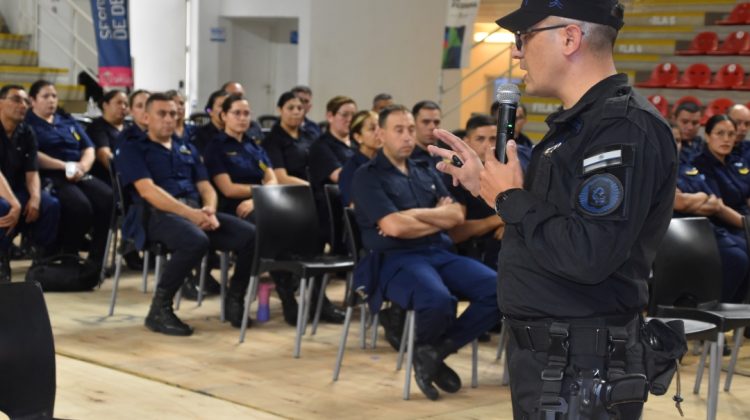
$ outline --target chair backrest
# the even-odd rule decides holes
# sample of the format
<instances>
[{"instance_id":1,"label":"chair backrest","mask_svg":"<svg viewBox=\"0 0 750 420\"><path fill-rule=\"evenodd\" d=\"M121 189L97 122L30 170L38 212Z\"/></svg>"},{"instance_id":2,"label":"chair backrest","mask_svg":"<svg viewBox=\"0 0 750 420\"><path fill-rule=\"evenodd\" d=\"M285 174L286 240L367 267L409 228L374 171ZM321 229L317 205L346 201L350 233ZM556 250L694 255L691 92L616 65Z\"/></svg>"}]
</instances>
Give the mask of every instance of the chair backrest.
<instances>
[{"instance_id":1,"label":"chair backrest","mask_svg":"<svg viewBox=\"0 0 750 420\"><path fill-rule=\"evenodd\" d=\"M701 124L705 124L712 116L719 114L725 114L728 108L732 106L734 103L731 99L725 98L717 98L707 105L704 111L703 115L701 119Z\"/></svg>"},{"instance_id":2,"label":"chair backrest","mask_svg":"<svg viewBox=\"0 0 750 420\"><path fill-rule=\"evenodd\" d=\"M679 74L679 68L673 63L668 62L660 64L653 69L649 81L652 82L657 82L664 85L670 83L677 81Z\"/></svg>"},{"instance_id":3,"label":"chair backrest","mask_svg":"<svg viewBox=\"0 0 750 420\"><path fill-rule=\"evenodd\" d=\"M683 73L680 79L680 82L688 83L698 86L696 85L706 84L710 82L711 76L711 70L707 64L703 63L694 63L687 68Z\"/></svg>"},{"instance_id":4,"label":"chair backrest","mask_svg":"<svg viewBox=\"0 0 750 420\"><path fill-rule=\"evenodd\" d=\"M356 220L355 211L352 207L348 207L344 209L344 216L346 236L346 241L350 254L354 257L355 261L359 260L361 252L364 248L361 237L361 232L358 224Z\"/></svg>"},{"instance_id":5,"label":"chair backrest","mask_svg":"<svg viewBox=\"0 0 750 420\"><path fill-rule=\"evenodd\" d=\"M750 46L750 33L743 31L737 31L730 33L718 49L719 51L723 51L732 53L736 54L742 51L747 51Z\"/></svg>"},{"instance_id":6,"label":"chair backrest","mask_svg":"<svg viewBox=\"0 0 750 420\"><path fill-rule=\"evenodd\" d=\"M0 284L0 350L0 410L11 418L51 418L53 414L56 388L55 351L52 331L47 310L41 289L38 283L23 282Z\"/></svg>"},{"instance_id":7,"label":"chair backrest","mask_svg":"<svg viewBox=\"0 0 750 420\"><path fill-rule=\"evenodd\" d=\"M729 24L743 24L750 21L750 2L744 2L736 5L729 15L725 20L716 23Z\"/></svg>"},{"instance_id":8,"label":"chair backrest","mask_svg":"<svg viewBox=\"0 0 750 420\"><path fill-rule=\"evenodd\" d=\"M712 225L707 218L698 217L694 218L673 218L657 251L653 267L653 279L649 307L649 313L654 315L657 305L695 306L701 303L720 300L722 283L721 261Z\"/></svg>"},{"instance_id":9,"label":"chair backrest","mask_svg":"<svg viewBox=\"0 0 750 420\"><path fill-rule=\"evenodd\" d=\"M705 32L701 32L696 35L691 42L689 50L699 51L703 53L716 50L719 45L719 38L716 32L707 31Z\"/></svg>"},{"instance_id":10,"label":"chair backrest","mask_svg":"<svg viewBox=\"0 0 750 420\"><path fill-rule=\"evenodd\" d=\"M344 208L338 184L324 184L324 193L326 201L329 219L330 231L330 239L333 254L340 254L345 252L343 243L344 235Z\"/></svg>"},{"instance_id":11,"label":"chair backrest","mask_svg":"<svg viewBox=\"0 0 750 420\"><path fill-rule=\"evenodd\" d=\"M210 115L204 112L201 112L197 113L192 113L189 117L189 121L190 121L196 126L202 126L207 124L211 121L210 116Z\"/></svg>"},{"instance_id":12,"label":"chair backrest","mask_svg":"<svg viewBox=\"0 0 750 420\"><path fill-rule=\"evenodd\" d=\"M113 191L113 197L115 201L115 208L119 213L124 215L127 208L128 203L125 196L124 196L119 176L119 172L117 171L115 159L110 157L108 161L109 161L109 171L110 179Z\"/></svg>"},{"instance_id":13,"label":"chair backrest","mask_svg":"<svg viewBox=\"0 0 750 420\"><path fill-rule=\"evenodd\" d=\"M258 117L258 121L262 128L267 129L269 129L273 127L276 123L278 121L278 117L273 115L262 115Z\"/></svg>"},{"instance_id":14,"label":"chair backrest","mask_svg":"<svg viewBox=\"0 0 750 420\"><path fill-rule=\"evenodd\" d=\"M717 73L715 78L715 82L720 84L729 86L729 87L741 85L743 83L745 74L744 69L740 64L731 63L723 66L721 68Z\"/></svg>"},{"instance_id":15,"label":"chair backrest","mask_svg":"<svg viewBox=\"0 0 750 420\"><path fill-rule=\"evenodd\" d=\"M669 104L667 100L664 96L660 95L652 95L648 97L649 102L665 117L668 117L669 113Z\"/></svg>"},{"instance_id":16,"label":"chair backrest","mask_svg":"<svg viewBox=\"0 0 750 420\"><path fill-rule=\"evenodd\" d=\"M314 199L310 187L302 185L268 185L253 188L253 197L256 228L256 244L255 251L256 259L281 259L317 256L321 252L318 221Z\"/></svg>"}]
</instances>

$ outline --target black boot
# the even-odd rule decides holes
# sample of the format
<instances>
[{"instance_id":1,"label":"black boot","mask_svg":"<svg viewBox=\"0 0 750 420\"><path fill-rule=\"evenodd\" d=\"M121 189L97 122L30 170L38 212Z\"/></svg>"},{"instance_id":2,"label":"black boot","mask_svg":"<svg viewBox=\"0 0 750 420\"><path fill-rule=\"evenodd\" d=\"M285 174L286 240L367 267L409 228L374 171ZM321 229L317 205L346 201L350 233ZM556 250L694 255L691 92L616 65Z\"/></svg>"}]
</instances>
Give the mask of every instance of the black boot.
<instances>
[{"instance_id":1,"label":"black boot","mask_svg":"<svg viewBox=\"0 0 750 420\"><path fill-rule=\"evenodd\" d=\"M435 347L439 362L436 373L435 380L435 384L441 389L446 392L453 393L457 392L462 386L460 378L457 373L446 364L444 360L447 357L456 350L452 340L445 340Z\"/></svg>"},{"instance_id":2,"label":"black boot","mask_svg":"<svg viewBox=\"0 0 750 420\"><path fill-rule=\"evenodd\" d=\"M433 401L439 399L439 393L433 384L436 378L440 363L438 353L434 347L430 345L417 345L414 350L413 361L415 381L422 392L427 398Z\"/></svg>"},{"instance_id":3,"label":"black boot","mask_svg":"<svg viewBox=\"0 0 750 420\"><path fill-rule=\"evenodd\" d=\"M399 351L405 320L405 311L398 305L392 302L389 308L381 311L378 317L380 323L384 329L386 341L392 346L394 350Z\"/></svg>"},{"instance_id":4,"label":"black boot","mask_svg":"<svg viewBox=\"0 0 750 420\"><path fill-rule=\"evenodd\" d=\"M295 327L297 322L298 304L295 295L296 283L292 277L274 276L275 289L281 301L284 319L287 324Z\"/></svg>"},{"instance_id":5,"label":"black boot","mask_svg":"<svg viewBox=\"0 0 750 420\"><path fill-rule=\"evenodd\" d=\"M320 319L320 321L335 324L343 324L345 317L345 312L337 307L325 296L323 298ZM322 282L320 279L316 279L312 282L313 288L311 295L311 301L309 307L309 312L311 321L314 317L317 303L319 298L319 294L326 292L319 289Z\"/></svg>"},{"instance_id":6,"label":"black boot","mask_svg":"<svg viewBox=\"0 0 750 420\"><path fill-rule=\"evenodd\" d=\"M157 288L148 315L145 320L145 326L152 331L175 336L189 336L193 334L193 328L184 323L174 314L172 306L174 293L161 288Z\"/></svg>"},{"instance_id":7,"label":"black boot","mask_svg":"<svg viewBox=\"0 0 750 420\"><path fill-rule=\"evenodd\" d=\"M242 323L242 318L244 310L244 296L241 294L237 294L231 290L226 294L225 301L225 316L232 326L236 328L240 328ZM247 327L249 328L252 324L252 320L248 315L248 320Z\"/></svg>"},{"instance_id":8,"label":"black boot","mask_svg":"<svg viewBox=\"0 0 750 420\"><path fill-rule=\"evenodd\" d=\"M0 257L0 283L11 283L10 256L6 253L3 253Z\"/></svg>"}]
</instances>

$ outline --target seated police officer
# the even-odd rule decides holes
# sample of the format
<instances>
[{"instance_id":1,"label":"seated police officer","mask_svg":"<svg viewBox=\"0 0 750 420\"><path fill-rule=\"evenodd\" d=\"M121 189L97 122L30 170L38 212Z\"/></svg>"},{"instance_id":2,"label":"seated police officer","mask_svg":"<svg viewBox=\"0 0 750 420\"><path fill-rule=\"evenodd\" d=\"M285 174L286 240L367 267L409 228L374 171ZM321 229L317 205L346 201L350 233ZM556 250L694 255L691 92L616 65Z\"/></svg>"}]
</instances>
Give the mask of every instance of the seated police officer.
<instances>
[{"instance_id":1,"label":"seated police officer","mask_svg":"<svg viewBox=\"0 0 750 420\"><path fill-rule=\"evenodd\" d=\"M460 379L444 362L445 358L495 325L500 316L496 301L495 272L475 260L459 256L449 251L450 241L444 231L452 228L464 220L459 204L454 203L436 171L409 158L415 146L415 124L412 114L403 106L392 106L382 110L379 119L379 134L384 144L374 159L356 170L352 187L352 196L364 246L374 254L380 255L379 275L369 303L377 308L384 298L416 312L416 348L414 357L415 375L418 386L429 399L436 400L439 394L433 383L447 392L456 392L460 387ZM471 301L469 307L456 319L457 298Z\"/></svg>"},{"instance_id":2,"label":"seated police officer","mask_svg":"<svg viewBox=\"0 0 750 420\"><path fill-rule=\"evenodd\" d=\"M433 131L440 127L441 119L441 108L436 102L429 100L424 100L415 104L412 109L412 115L414 116L416 127L415 137L416 141L414 150L410 158L414 160L429 163L433 166L440 161L440 157L431 155L427 150L428 146L437 144L438 139L434 136Z\"/></svg>"},{"instance_id":3,"label":"seated police officer","mask_svg":"<svg viewBox=\"0 0 750 420\"><path fill-rule=\"evenodd\" d=\"M450 192L460 205L465 216L465 221L447 232L456 245L459 254L477 259L493 270L497 270L497 259L504 230L504 223L494 210L487 206L481 198L472 195L462 187L453 185L449 177L446 182ZM495 145L496 137L496 125L494 119L487 115L477 115L467 120L466 133L463 139L467 145L475 151L483 162L486 153L492 153L491 148Z\"/></svg>"},{"instance_id":4,"label":"seated police officer","mask_svg":"<svg viewBox=\"0 0 750 420\"><path fill-rule=\"evenodd\" d=\"M56 237L60 210L58 200L45 191L41 191L37 159L37 145L34 133L23 121L29 106L29 98L23 87L16 85L6 85L0 91L0 170L2 174L0 185L0 282L10 281L9 246L16 233L29 231L32 244L36 247L36 257L44 253L44 247L52 244Z\"/></svg>"},{"instance_id":5,"label":"seated police officer","mask_svg":"<svg viewBox=\"0 0 750 420\"><path fill-rule=\"evenodd\" d=\"M254 226L240 219L226 214L216 213L217 196L208 179L207 172L195 147L190 144L176 144L173 140L177 109L172 99L163 94L155 93L149 97L146 106L146 119L150 130L139 140L126 143L119 150L116 161L124 188L134 187L134 203L147 204L154 208L148 212L145 229L149 240L163 243L171 254L159 281L145 325L153 331L171 335L190 336L194 330L175 316L172 309L173 297L192 269L196 268L210 247L235 251L237 255L237 264L227 296L226 317L235 328L241 325L243 310L242 298L248 285L253 255Z\"/></svg>"}]
</instances>

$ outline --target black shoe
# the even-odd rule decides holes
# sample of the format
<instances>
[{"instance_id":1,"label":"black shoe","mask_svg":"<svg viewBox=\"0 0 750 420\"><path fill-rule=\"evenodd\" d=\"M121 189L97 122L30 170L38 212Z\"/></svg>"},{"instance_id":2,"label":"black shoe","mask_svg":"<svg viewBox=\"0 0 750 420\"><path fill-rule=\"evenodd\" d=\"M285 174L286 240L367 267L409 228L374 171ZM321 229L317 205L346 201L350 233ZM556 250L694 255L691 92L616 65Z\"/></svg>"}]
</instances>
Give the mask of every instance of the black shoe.
<instances>
[{"instance_id":1,"label":"black shoe","mask_svg":"<svg viewBox=\"0 0 750 420\"><path fill-rule=\"evenodd\" d=\"M10 259L7 254L0 256L0 283L11 283L11 276Z\"/></svg>"},{"instance_id":2,"label":"black shoe","mask_svg":"<svg viewBox=\"0 0 750 420\"><path fill-rule=\"evenodd\" d=\"M448 366L445 362L441 362L438 368L434 383L442 390L449 393L454 393L460 390L461 386L462 386L460 378L455 371Z\"/></svg>"},{"instance_id":3,"label":"black shoe","mask_svg":"<svg viewBox=\"0 0 750 420\"><path fill-rule=\"evenodd\" d=\"M323 303L321 311L320 320L321 321L334 324L343 324L345 319L345 312L340 309L334 305L329 301L327 297L324 297ZM313 301L310 308L311 320L314 315L315 308L314 307L317 303L317 301Z\"/></svg>"},{"instance_id":4,"label":"black shoe","mask_svg":"<svg viewBox=\"0 0 750 420\"><path fill-rule=\"evenodd\" d=\"M197 301L198 297L199 283L199 279L193 271L188 277L181 287L181 294L182 298L192 301Z\"/></svg>"},{"instance_id":5,"label":"black shoe","mask_svg":"<svg viewBox=\"0 0 750 420\"><path fill-rule=\"evenodd\" d=\"M173 294L163 289L157 288L148 314L145 320L145 326L152 331L174 336L190 336L193 332L193 328L183 322L174 314L172 306L173 300Z\"/></svg>"},{"instance_id":6,"label":"black shoe","mask_svg":"<svg viewBox=\"0 0 750 420\"><path fill-rule=\"evenodd\" d=\"M236 294L230 291L226 294L225 301L225 316L232 326L236 328L241 328L243 312L244 312L244 296ZM247 327L250 328L253 322L251 318L248 315L248 320Z\"/></svg>"},{"instance_id":7,"label":"black shoe","mask_svg":"<svg viewBox=\"0 0 750 420\"><path fill-rule=\"evenodd\" d=\"M288 285L282 285L277 281L275 287L282 304L283 316L286 323L292 326L296 326L297 322L298 307L298 303L296 299L294 289L286 287Z\"/></svg>"},{"instance_id":8,"label":"black shoe","mask_svg":"<svg viewBox=\"0 0 750 420\"><path fill-rule=\"evenodd\" d=\"M137 271L143 271L143 260L139 254L137 250L133 250L123 255L123 260L124 258L126 264L129 269Z\"/></svg>"},{"instance_id":9,"label":"black shoe","mask_svg":"<svg viewBox=\"0 0 750 420\"><path fill-rule=\"evenodd\" d=\"M206 276L204 287L204 296L213 296L221 294L221 286L219 282L212 276L210 272Z\"/></svg>"},{"instance_id":10,"label":"black shoe","mask_svg":"<svg viewBox=\"0 0 750 420\"><path fill-rule=\"evenodd\" d=\"M486 332L481 334L477 337L478 342L483 342L481 343L490 342L491 340L490 333Z\"/></svg>"},{"instance_id":11,"label":"black shoe","mask_svg":"<svg viewBox=\"0 0 750 420\"><path fill-rule=\"evenodd\" d=\"M437 400L440 394L433 384L437 375L439 364L438 354L434 347L429 345L420 345L415 348L413 364L415 381L422 392L429 400Z\"/></svg>"}]
</instances>

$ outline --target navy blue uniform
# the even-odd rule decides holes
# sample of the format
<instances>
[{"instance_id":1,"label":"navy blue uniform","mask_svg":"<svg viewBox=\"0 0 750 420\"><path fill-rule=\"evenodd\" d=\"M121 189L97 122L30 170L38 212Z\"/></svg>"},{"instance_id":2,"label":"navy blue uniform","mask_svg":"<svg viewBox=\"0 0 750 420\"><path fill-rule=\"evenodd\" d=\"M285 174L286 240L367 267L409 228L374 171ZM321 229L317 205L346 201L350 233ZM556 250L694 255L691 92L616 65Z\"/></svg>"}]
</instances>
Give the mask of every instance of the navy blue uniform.
<instances>
[{"instance_id":1,"label":"navy blue uniform","mask_svg":"<svg viewBox=\"0 0 750 420\"><path fill-rule=\"evenodd\" d=\"M363 154L357 151L344 165L339 175L339 188L343 205L348 206L351 202L351 191L353 178L356 171L359 167L370 161L370 158Z\"/></svg>"},{"instance_id":2,"label":"navy blue uniform","mask_svg":"<svg viewBox=\"0 0 750 420\"><path fill-rule=\"evenodd\" d=\"M36 138L32 129L22 121L16 128L9 139L7 136L6 131L0 121L0 170L7 181L13 193L19 201L23 212L29 198L29 194L26 184L26 172L37 172L38 170ZM32 242L39 246L48 246L56 239L60 211L58 199L42 189L40 199L39 218L30 226L26 224L25 219L22 213L12 235L6 236L6 229L0 229L0 252L6 253L13 238L17 233L29 231ZM10 204L0 197L0 217L5 216L10 210Z\"/></svg>"},{"instance_id":3,"label":"navy blue uniform","mask_svg":"<svg viewBox=\"0 0 750 420\"><path fill-rule=\"evenodd\" d=\"M316 139L321 136L322 132L319 125L313 121L306 117L305 116L302 126L300 127L302 131L304 131L309 138Z\"/></svg>"},{"instance_id":4,"label":"navy blue uniform","mask_svg":"<svg viewBox=\"0 0 750 420\"><path fill-rule=\"evenodd\" d=\"M735 145L732 151L732 155L733 159L740 158L744 159L746 162L750 162L750 140L744 140Z\"/></svg>"},{"instance_id":5,"label":"navy blue uniform","mask_svg":"<svg viewBox=\"0 0 750 420\"><path fill-rule=\"evenodd\" d=\"M173 140L177 140L179 142L184 144L192 141L194 137L194 134L197 128L197 127L191 124L185 123L182 136L178 136L176 132L173 135Z\"/></svg>"},{"instance_id":6,"label":"navy blue uniform","mask_svg":"<svg viewBox=\"0 0 750 420\"><path fill-rule=\"evenodd\" d=\"M87 127L86 131L95 146L97 150L103 147L109 147L113 155L119 146L120 132L117 128L106 121L102 116L93 120L91 124ZM109 172L98 160L92 165L91 174L109 185L111 181L110 180Z\"/></svg>"},{"instance_id":7,"label":"navy blue uniform","mask_svg":"<svg viewBox=\"0 0 750 420\"><path fill-rule=\"evenodd\" d=\"M430 168L435 168L436 164L440 162L442 158L436 155L435 156L431 155L428 151L418 146L416 146L413 151L410 157L413 161L422 162L427 163Z\"/></svg>"},{"instance_id":8,"label":"navy blue uniform","mask_svg":"<svg viewBox=\"0 0 750 420\"><path fill-rule=\"evenodd\" d=\"M215 231L204 231L187 219L172 213L151 209L148 213L145 229L149 240L161 242L170 250L172 256L165 266L159 286L173 295L190 272L198 265L210 246L215 249L237 251L237 264L230 288L236 294L244 293L248 283L252 261L255 229L253 225L238 218L222 213L215 214L221 226ZM208 175L197 150L192 144L180 144L173 142L171 148L150 140L145 134L141 139L124 144L117 153L116 162L124 188L131 190L134 202L143 204L143 200L131 186L138 180L149 179L172 196L194 208L201 208L201 199L196 183L208 180ZM127 221L139 223L138 218L126 217ZM123 225L123 231L133 229Z\"/></svg>"},{"instance_id":9,"label":"navy blue uniform","mask_svg":"<svg viewBox=\"0 0 750 420\"><path fill-rule=\"evenodd\" d=\"M279 123L276 123L271 130L262 143L262 146L266 151L274 168L279 169L286 169L288 175L307 180L308 178L307 170L308 166L310 149L314 141L305 131L299 130L299 138L296 139L284 130Z\"/></svg>"},{"instance_id":10,"label":"navy blue uniform","mask_svg":"<svg viewBox=\"0 0 750 420\"><path fill-rule=\"evenodd\" d=\"M619 74L604 79L592 87L570 109L562 109L548 116L549 131L532 152L532 159L524 179L524 188L510 193L498 206L498 213L506 223L498 270L500 310L509 318L512 332L509 349L510 378L515 416L537 415L543 384L541 373L547 366L547 353L529 346L524 334L531 328L548 329L554 320L584 327L589 331L608 326L624 326L631 338L625 346L625 373L644 373L643 348L638 339L638 315L648 303L647 282L655 254L672 216L678 162L675 143L669 126L648 101L627 85L627 75ZM607 358L570 351L567 366L577 369L598 369L601 375L607 375ZM574 374L573 369L566 369L561 383L560 397L568 399Z\"/></svg>"},{"instance_id":11,"label":"navy blue uniform","mask_svg":"<svg viewBox=\"0 0 750 420\"><path fill-rule=\"evenodd\" d=\"M123 143L140 139L144 135L145 131L140 128L137 124L133 123L126 126L118 135L117 139L115 143L116 148L112 149L113 154Z\"/></svg>"},{"instance_id":12,"label":"navy blue uniform","mask_svg":"<svg viewBox=\"0 0 750 420\"><path fill-rule=\"evenodd\" d=\"M400 173L380 151L375 158L356 171L352 187L352 194L358 224L362 232L363 245L380 259L379 274L369 302L377 311L384 297L404 308L414 308L416 312L417 343L434 344L447 339L455 345L454 350L468 343L497 323L500 315L495 300L495 272L474 260L449 252L450 240L443 231L411 240L381 236L377 223L384 217L393 213L414 208L433 208L441 197L450 196L439 175L425 164L407 160L408 175ZM468 308L456 319L457 297L471 302Z\"/></svg>"},{"instance_id":13,"label":"navy blue uniform","mask_svg":"<svg viewBox=\"0 0 750 420\"><path fill-rule=\"evenodd\" d=\"M202 153L210 142L217 136L223 132L211 122L208 123L195 129L194 134L193 132L192 142L199 152Z\"/></svg>"},{"instance_id":14,"label":"navy blue uniform","mask_svg":"<svg viewBox=\"0 0 750 420\"><path fill-rule=\"evenodd\" d=\"M750 212L747 201L750 196L750 168L745 160L741 158L735 158L730 155L726 159L726 163L722 163L706 148L693 162L696 168L706 176L706 180L709 186L723 201L727 205L743 215L748 215ZM739 229L723 224L720 224L735 232Z\"/></svg>"},{"instance_id":15,"label":"navy blue uniform","mask_svg":"<svg viewBox=\"0 0 750 420\"><path fill-rule=\"evenodd\" d=\"M693 140L689 141L682 141L682 146L679 154L679 158L680 162L686 163L690 163L701 154L704 150L704 141L701 136L696 136Z\"/></svg>"},{"instance_id":16,"label":"navy blue uniform","mask_svg":"<svg viewBox=\"0 0 750 420\"><path fill-rule=\"evenodd\" d=\"M221 174L227 174L234 183L256 185L261 185L265 175L265 170L271 167L271 162L264 150L245 134L242 143L226 134L222 133L212 141L204 151L204 160L211 178ZM243 199L232 199L222 196L220 210L235 215L237 207Z\"/></svg>"},{"instance_id":17,"label":"navy blue uniform","mask_svg":"<svg viewBox=\"0 0 750 420\"><path fill-rule=\"evenodd\" d=\"M106 241L112 209L112 189L102 181L88 174L76 182L68 182L63 170L42 170L40 175L51 180L60 205L61 212L58 244L64 253L77 254L83 243L85 234L93 228L92 240L88 258L97 264L101 264L106 245ZM56 113L51 124L30 111L26 115L26 121L33 129L36 134L39 151L51 157L67 162L71 161L79 162L85 149L93 148L93 143L86 133L70 115Z\"/></svg>"},{"instance_id":18,"label":"navy blue uniform","mask_svg":"<svg viewBox=\"0 0 750 420\"><path fill-rule=\"evenodd\" d=\"M743 232L729 232L726 228L716 225L717 218L713 217L712 224L722 262L722 275L723 279L722 302L742 302L746 293L748 271L750 267L746 240ZM677 188L684 193L697 193L702 192L709 195L717 193L711 189L704 175L695 167L689 164L681 163L677 179ZM675 212L674 217L687 217L695 215Z\"/></svg>"}]
</instances>

